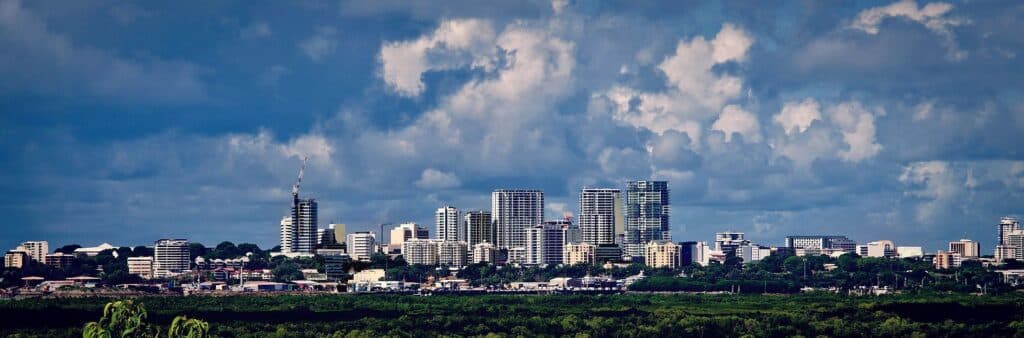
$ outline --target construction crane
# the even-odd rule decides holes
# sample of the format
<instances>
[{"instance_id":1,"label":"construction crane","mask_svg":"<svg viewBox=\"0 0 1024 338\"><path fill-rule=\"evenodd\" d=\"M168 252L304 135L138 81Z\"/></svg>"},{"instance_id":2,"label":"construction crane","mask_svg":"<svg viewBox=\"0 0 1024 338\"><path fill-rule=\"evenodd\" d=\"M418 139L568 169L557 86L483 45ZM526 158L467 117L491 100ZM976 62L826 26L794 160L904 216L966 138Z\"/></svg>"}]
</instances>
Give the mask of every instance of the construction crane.
<instances>
[{"instance_id":1,"label":"construction crane","mask_svg":"<svg viewBox=\"0 0 1024 338\"><path fill-rule=\"evenodd\" d=\"M292 192L293 196L297 196L300 188L307 160L308 160L308 155L307 157L303 157L302 163L295 185L293 186L293 190Z\"/></svg>"}]
</instances>

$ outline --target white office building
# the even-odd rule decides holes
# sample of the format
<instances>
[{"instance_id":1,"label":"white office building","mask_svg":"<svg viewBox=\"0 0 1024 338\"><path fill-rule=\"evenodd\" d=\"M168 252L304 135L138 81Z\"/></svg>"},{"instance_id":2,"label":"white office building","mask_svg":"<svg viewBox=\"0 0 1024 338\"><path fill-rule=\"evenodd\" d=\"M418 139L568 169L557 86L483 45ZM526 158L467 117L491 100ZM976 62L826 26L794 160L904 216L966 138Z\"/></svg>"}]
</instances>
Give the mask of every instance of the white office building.
<instances>
[{"instance_id":1,"label":"white office building","mask_svg":"<svg viewBox=\"0 0 1024 338\"><path fill-rule=\"evenodd\" d=\"M374 253L376 253L377 242L376 233L372 231L365 231L348 234L346 237L346 249L350 257L355 260L364 261L369 261Z\"/></svg>"},{"instance_id":2,"label":"white office building","mask_svg":"<svg viewBox=\"0 0 1024 338\"><path fill-rule=\"evenodd\" d=\"M154 257L145 256L147 257L128 257L127 262L129 273L136 275L143 279L150 279L154 277Z\"/></svg>"},{"instance_id":3,"label":"white office building","mask_svg":"<svg viewBox=\"0 0 1024 338\"><path fill-rule=\"evenodd\" d=\"M408 264L413 265L437 265L439 260L438 253L438 243L441 241L428 239L409 239L403 243L402 248L403 257Z\"/></svg>"},{"instance_id":4,"label":"white office building","mask_svg":"<svg viewBox=\"0 0 1024 338\"><path fill-rule=\"evenodd\" d=\"M191 260L188 241L184 239L162 239L155 242L154 247L153 278L163 278L175 276L187 271L190 269Z\"/></svg>"}]
</instances>

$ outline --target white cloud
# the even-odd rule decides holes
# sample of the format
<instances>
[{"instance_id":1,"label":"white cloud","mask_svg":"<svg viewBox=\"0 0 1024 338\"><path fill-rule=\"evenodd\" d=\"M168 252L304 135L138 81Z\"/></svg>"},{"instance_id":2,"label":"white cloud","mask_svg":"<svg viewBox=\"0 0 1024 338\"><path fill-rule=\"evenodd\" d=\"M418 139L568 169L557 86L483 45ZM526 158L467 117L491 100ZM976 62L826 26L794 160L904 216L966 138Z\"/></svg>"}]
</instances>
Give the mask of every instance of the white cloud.
<instances>
[{"instance_id":1,"label":"white cloud","mask_svg":"<svg viewBox=\"0 0 1024 338\"><path fill-rule=\"evenodd\" d=\"M882 7L871 8L861 11L855 19L851 22L850 27L874 35L879 33L882 22L888 18L904 18L921 24L940 37L947 50L947 56L950 60L959 61L965 59L968 53L960 49L956 40L953 28L968 23L964 20L946 16L954 7L950 4L942 2L929 3L919 8L915 0L902 0Z\"/></svg>"},{"instance_id":2,"label":"white cloud","mask_svg":"<svg viewBox=\"0 0 1024 338\"><path fill-rule=\"evenodd\" d=\"M873 157L879 153L883 147L876 142L876 130L874 122L874 114L864 108L859 102L846 102L832 107L829 111L831 120L840 129L848 149L839 151L839 157L845 161L852 162L858 162Z\"/></svg>"},{"instance_id":3,"label":"white cloud","mask_svg":"<svg viewBox=\"0 0 1024 338\"><path fill-rule=\"evenodd\" d=\"M422 78L423 73L432 70L446 70L464 66L468 64L475 68L488 70L492 69L497 51L494 47L495 33L489 21L473 19L449 20L442 22L436 30L415 40L384 43L380 55L382 67L382 79L397 93L404 96L418 96L425 88Z\"/></svg>"},{"instance_id":4,"label":"white cloud","mask_svg":"<svg viewBox=\"0 0 1024 338\"><path fill-rule=\"evenodd\" d=\"M461 185L461 182L457 176L453 173L449 173L431 168L423 170L419 179L413 184L422 189L444 189L457 187Z\"/></svg>"},{"instance_id":5,"label":"white cloud","mask_svg":"<svg viewBox=\"0 0 1024 338\"><path fill-rule=\"evenodd\" d=\"M797 132L803 133L809 128L814 121L821 120L820 104L815 100L811 98L807 98L799 102L786 102L781 112L773 117L774 121L781 126L787 135Z\"/></svg>"},{"instance_id":6,"label":"white cloud","mask_svg":"<svg viewBox=\"0 0 1024 338\"><path fill-rule=\"evenodd\" d=\"M240 31L240 35L242 38L249 39L267 37L271 35L272 31L268 23L262 21L258 22L255 22L246 27L242 28Z\"/></svg>"},{"instance_id":7,"label":"white cloud","mask_svg":"<svg viewBox=\"0 0 1024 338\"><path fill-rule=\"evenodd\" d=\"M337 31L333 26L321 26L316 28L313 35L299 43L299 47L302 52L314 62L319 62L334 53L337 47L337 43L336 39Z\"/></svg>"},{"instance_id":8,"label":"white cloud","mask_svg":"<svg viewBox=\"0 0 1024 338\"><path fill-rule=\"evenodd\" d=\"M701 142L701 124L716 116L727 102L738 98L742 95L743 82L739 77L718 73L712 69L718 65L730 62L739 62L744 60L753 40L747 32L731 24L725 24L711 42L700 36L678 42L674 54L666 58L658 67L668 80L669 91L649 93L622 86L614 87L604 94L615 104L614 118L619 121L660 134L671 129L687 133L695 146Z\"/></svg>"},{"instance_id":9,"label":"white cloud","mask_svg":"<svg viewBox=\"0 0 1024 338\"><path fill-rule=\"evenodd\" d=\"M733 133L742 135L745 142L761 142L761 136L759 124L756 116L735 105L727 105L722 111L719 118L712 124L711 129L724 132L726 142L731 142Z\"/></svg>"},{"instance_id":10,"label":"white cloud","mask_svg":"<svg viewBox=\"0 0 1024 338\"><path fill-rule=\"evenodd\" d=\"M929 223L935 220L937 216L943 212L951 201L960 193L960 184L956 181L955 177L948 164L942 161L930 161L926 162L918 162L905 166L899 178L900 182L906 185L916 186L921 188L906 192L907 195L923 198L929 200L917 207L915 218L918 222Z\"/></svg>"}]
</instances>

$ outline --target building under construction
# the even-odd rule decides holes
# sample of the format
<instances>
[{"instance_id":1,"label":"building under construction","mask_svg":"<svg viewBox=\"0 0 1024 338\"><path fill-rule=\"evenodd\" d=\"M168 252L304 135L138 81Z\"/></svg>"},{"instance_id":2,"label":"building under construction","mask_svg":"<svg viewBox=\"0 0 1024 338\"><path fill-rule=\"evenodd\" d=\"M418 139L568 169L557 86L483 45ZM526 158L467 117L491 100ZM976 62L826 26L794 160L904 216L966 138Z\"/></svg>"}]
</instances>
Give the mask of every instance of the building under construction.
<instances>
[{"instance_id":1,"label":"building under construction","mask_svg":"<svg viewBox=\"0 0 1024 338\"><path fill-rule=\"evenodd\" d=\"M299 198L299 193L307 159L304 157L298 176L297 180L292 190L292 202L290 215L285 217L281 223L281 252L288 253L306 253L311 254L315 253L317 242L318 216L317 203L315 199L303 199Z\"/></svg>"}]
</instances>

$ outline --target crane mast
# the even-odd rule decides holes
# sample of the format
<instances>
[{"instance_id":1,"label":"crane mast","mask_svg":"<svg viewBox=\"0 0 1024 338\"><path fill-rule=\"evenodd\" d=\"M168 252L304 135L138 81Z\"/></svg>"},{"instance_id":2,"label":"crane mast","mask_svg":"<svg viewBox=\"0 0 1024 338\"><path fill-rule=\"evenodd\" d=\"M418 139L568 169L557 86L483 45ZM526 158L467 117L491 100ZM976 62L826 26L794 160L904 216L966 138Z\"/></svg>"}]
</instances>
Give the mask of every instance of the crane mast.
<instances>
[{"instance_id":1,"label":"crane mast","mask_svg":"<svg viewBox=\"0 0 1024 338\"><path fill-rule=\"evenodd\" d=\"M305 168L308 157L303 157L302 164L299 171L296 183L294 184L292 192L293 196L297 196L300 189L301 184L304 172L304 168Z\"/></svg>"}]
</instances>

